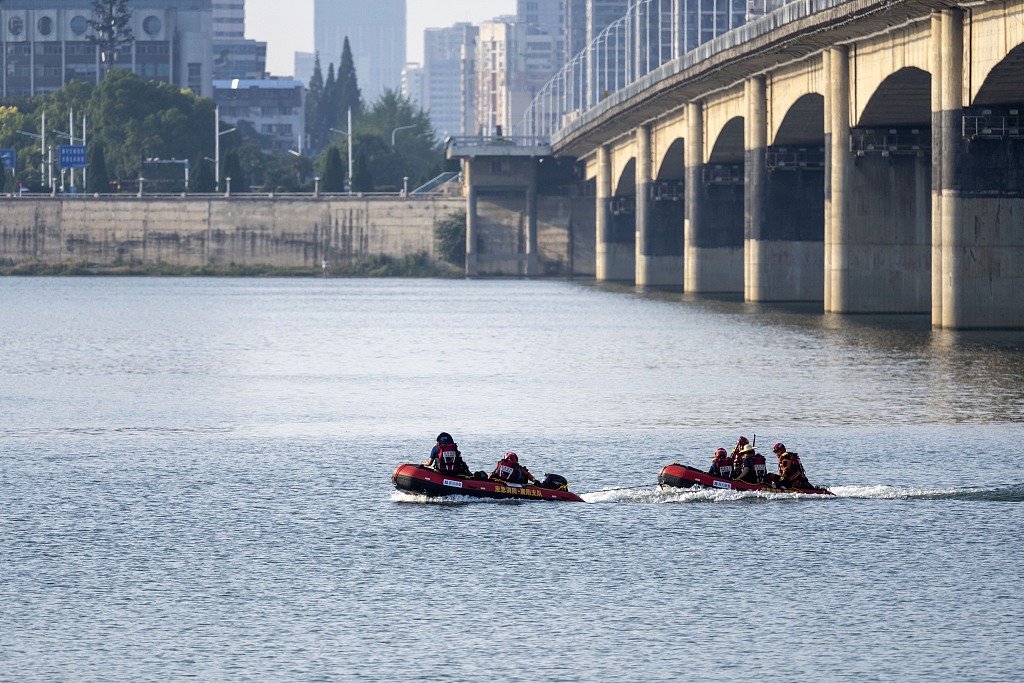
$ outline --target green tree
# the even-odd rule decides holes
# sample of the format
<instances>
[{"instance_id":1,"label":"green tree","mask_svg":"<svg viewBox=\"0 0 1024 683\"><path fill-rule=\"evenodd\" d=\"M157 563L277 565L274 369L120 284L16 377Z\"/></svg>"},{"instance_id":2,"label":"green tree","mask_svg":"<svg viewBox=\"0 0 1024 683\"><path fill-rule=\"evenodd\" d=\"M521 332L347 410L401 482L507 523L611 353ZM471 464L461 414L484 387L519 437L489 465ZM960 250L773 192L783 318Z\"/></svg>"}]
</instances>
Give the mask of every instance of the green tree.
<instances>
[{"instance_id":1,"label":"green tree","mask_svg":"<svg viewBox=\"0 0 1024 683\"><path fill-rule=\"evenodd\" d=\"M348 37L346 37L343 44L343 48L337 73L336 86L332 126L336 128L347 128L348 109L352 108L353 120L357 120L361 114L362 110L361 92L358 83L358 79Z\"/></svg>"},{"instance_id":2,"label":"green tree","mask_svg":"<svg viewBox=\"0 0 1024 683\"><path fill-rule=\"evenodd\" d=\"M439 259L457 266L464 265L466 257L466 233L467 213L464 209L452 213L440 220L436 221L434 225L435 253Z\"/></svg>"},{"instance_id":3,"label":"green tree","mask_svg":"<svg viewBox=\"0 0 1024 683\"><path fill-rule=\"evenodd\" d=\"M354 159L353 172L353 176L351 180L352 190L355 192L371 192L375 190L375 185L372 173L366 157L362 152L359 152Z\"/></svg>"},{"instance_id":4,"label":"green tree","mask_svg":"<svg viewBox=\"0 0 1024 683\"><path fill-rule=\"evenodd\" d=\"M319 111L324 95L324 83L319 54L316 52L313 72L308 87L305 104L305 127L310 136L310 145L315 149L319 149L320 132L318 128L319 118Z\"/></svg>"},{"instance_id":5,"label":"green tree","mask_svg":"<svg viewBox=\"0 0 1024 683\"><path fill-rule=\"evenodd\" d=\"M216 181L214 175L212 163L201 156L193 167L193 171L190 175L189 191L195 193L212 193L216 191Z\"/></svg>"},{"instance_id":6,"label":"green tree","mask_svg":"<svg viewBox=\"0 0 1024 683\"><path fill-rule=\"evenodd\" d=\"M392 90L386 90L369 111L364 113L355 127L356 134L355 149L366 157L371 176L375 179L379 188L394 190L402 187L404 176L414 182L425 177L433 177L443 161L443 148L437 141L428 115Z\"/></svg>"},{"instance_id":7,"label":"green tree","mask_svg":"<svg viewBox=\"0 0 1024 683\"><path fill-rule=\"evenodd\" d=\"M93 92L88 105L90 128L90 143L103 145L109 173L117 178L138 178L141 160L148 158L175 159L195 159L213 155L214 139L214 104L211 100L198 98L193 94L166 83L144 82L136 75L117 69L108 75Z\"/></svg>"},{"instance_id":8,"label":"green tree","mask_svg":"<svg viewBox=\"0 0 1024 683\"><path fill-rule=\"evenodd\" d=\"M333 63L328 66L328 71L324 86L323 95L318 103L316 115L316 138L317 144L315 148L319 150L325 149L330 137L330 129L333 120L331 111L336 91L336 82Z\"/></svg>"},{"instance_id":9,"label":"green tree","mask_svg":"<svg viewBox=\"0 0 1024 683\"><path fill-rule=\"evenodd\" d=\"M90 30L88 39L99 47L100 57L105 73L109 73L114 64L118 52L134 44L134 37L130 24L133 16L127 5L127 0L92 0L91 5L93 17L87 23Z\"/></svg>"},{"instance_id":10,"label":"green tree","mask_svg":"<svg viewBox=\"0 0 1024 683\"><path fill-rule=\"evenodd\" d=\"M0 191L7 193L11 191L13 176L13 168L9 171L6 166L2 157L0 157Z\"/></svg>"},{"instance_id":11,"label":"green tree","mask_svg":"<svg viewBox=\"0 0 1024 683\"><path fill-rule=\"evenodd\" d=\"M342 163L340 154L337 147L331 146L327 153L321 180L321 187L324 192L334 193L343 192L345 188L345 173Z\"/></svg>"},{"instance_id":12,"label":"green tree","mask_svg":"<svg viewBox=\"0 0 1024 683\"><path fill-rule=\"evenodd\" d=\"M111 191L110 179L107 170L104 152L102 144L94 144L89 146L88 153L88 167L87 184L86 191L93 193L107 193Z\"/></svg>"},{"instance_id":13,"label":"green tree","mask_svg":"<svg viewBox=\"0 0 1024 683\"><path fill-rule=\"evenodd\" d=\"M222 189L227 189L227 178L231 178L231 184L232 192L236 193L249 192L249 184L248 179L243 171L238 152L232 151L226 155L222 172Z\"/></svg>"}]
</instances>

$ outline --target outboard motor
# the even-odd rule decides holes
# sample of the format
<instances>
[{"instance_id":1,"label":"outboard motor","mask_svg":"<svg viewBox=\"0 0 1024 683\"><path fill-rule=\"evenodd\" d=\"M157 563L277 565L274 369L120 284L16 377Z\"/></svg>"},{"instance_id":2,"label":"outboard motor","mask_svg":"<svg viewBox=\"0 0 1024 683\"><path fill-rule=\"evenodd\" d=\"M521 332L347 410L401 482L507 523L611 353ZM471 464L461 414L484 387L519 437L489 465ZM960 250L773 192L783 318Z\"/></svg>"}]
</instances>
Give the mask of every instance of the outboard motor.
<instances>
[{"instance_id":1,"label":"outboard motor","mask_svg":"<svg viewBox=\"0 0 1024 683\"><path fill-rule=\"evenodd\" d=\"M545 477L541 483L541 487L556 490L568 490L568 483L565 478L557 474L549 473L545 473Z\"/></svg>"}]
</instances>

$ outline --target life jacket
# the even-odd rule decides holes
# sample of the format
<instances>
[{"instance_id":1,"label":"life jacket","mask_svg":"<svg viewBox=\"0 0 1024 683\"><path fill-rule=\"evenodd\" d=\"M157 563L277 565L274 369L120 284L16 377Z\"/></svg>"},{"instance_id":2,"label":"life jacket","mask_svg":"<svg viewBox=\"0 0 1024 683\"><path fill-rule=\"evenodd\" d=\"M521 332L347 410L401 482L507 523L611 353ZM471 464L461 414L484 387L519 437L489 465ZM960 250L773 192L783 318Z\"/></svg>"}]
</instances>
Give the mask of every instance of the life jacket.
<instances>
[{"instance_id":1,"label":"life jacket","mask_svg":"<svg viewBox=\"0 0 1024 683\"><path fill-rule=\"evenodd\" d=\"M753 469L755 477L758 483L762 483L765 479L767 473L766 462L765 458L761 455L756 453L750 457L752 469Z\"/></svg>"},{"instance_id":2,"label":"life jacket","mask_svg":"<svg viewBox=\"0 0 1024 683\"><path fill-rule=\"evenodd\" d=\"M784 483L797 488L811 488L810 484L798 455L791 452L785 452L779 455L779 464L780 474Z\"/></svg>"},{"instance_id":3,"label":"life jacket","mask_svg":"<svg viewBox=\"0 0 1024 683\"><path fill-rule=\"evenodd\" d=\"M511 459L504 458L496 465L494 476L502 480L514 483L521 483L523 479L522 473L518 464L514 463Z\"/></svg>"},{"instance_id":4,"label":"life jacket","mask_svg":"<svg viewBox=\"0 0 1024 683\"><path fill-rule=\"evenodd\" d=\"M727 454L723 456L716 456L713 462L713 466L720 477L727 478L731 478L733 470L733 458Z\"/></svg>"},{"instance_id":5,"label":"life jacket","mask_svg":"<svg viewBox=\"0 0 1024 683\"><path fill-rule=\"evenodd\" d=\"M761 454L753 453L743 460L748 470L744 480L749 483L762 483L765 479L767 472L765 459Z\"/></svg>"},{"instance_id":6,"label":"life jacket","mask_svg":"<svg viewBox=\"0 0 1024 683\"><path fill-rule=\"evenodd\" d=\"M453 443L451 444L438 444L437 469L441 472L446 472L455 473L459 471L458 462L458 452L457 445Z\"/></svg>"}]
</instances>

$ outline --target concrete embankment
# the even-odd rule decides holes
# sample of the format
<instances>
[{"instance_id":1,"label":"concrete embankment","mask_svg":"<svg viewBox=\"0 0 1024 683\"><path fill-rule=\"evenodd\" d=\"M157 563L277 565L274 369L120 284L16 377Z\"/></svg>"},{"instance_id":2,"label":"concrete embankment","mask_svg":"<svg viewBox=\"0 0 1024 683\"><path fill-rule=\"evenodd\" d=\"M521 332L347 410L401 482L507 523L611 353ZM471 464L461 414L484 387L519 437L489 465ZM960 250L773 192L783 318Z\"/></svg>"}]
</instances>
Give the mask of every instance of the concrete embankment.
<instances>
[{"instance_id":1,"label":"concrete embankment","mask_svg":"<svg viewBox=\"0 0 1024 683\"><path fill-rule=\"evenodd\" d=\"M281 268L319 268L325 259L330 265L347 265L369 258L383 256L399 259L418 252L434 258L434 222L464 207L464 200L447 198L328 198L222 197L64 198L0 199L0 264L13 265L29 262L57 263L85 262L99 266L122 264L164 264L181 267L220 265L257 265Z\"/></svg>"}]
</instances>

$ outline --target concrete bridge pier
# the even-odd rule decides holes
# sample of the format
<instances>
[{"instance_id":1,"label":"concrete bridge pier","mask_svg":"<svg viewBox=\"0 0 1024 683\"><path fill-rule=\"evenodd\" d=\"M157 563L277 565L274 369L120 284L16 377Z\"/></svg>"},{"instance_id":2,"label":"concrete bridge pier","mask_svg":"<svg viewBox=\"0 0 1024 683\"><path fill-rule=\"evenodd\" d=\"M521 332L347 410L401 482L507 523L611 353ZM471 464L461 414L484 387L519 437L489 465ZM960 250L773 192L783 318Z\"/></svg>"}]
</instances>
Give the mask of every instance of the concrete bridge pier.
<instances>
[{"instance_id":1,"label":"concrete bridge pier","mask_svg":"<svg viewBox=\"0 0 1024 683\"><path fill-rule=\"evenodd\" d=\"M848 178L852 160L850 153L850 103L849 99L850 77L848 48L843 46L829 48L829 71L827 75L828 109L831 115L830 128L831 133L829 198L830 212L825 242L829 249L826 255L825 291L829 297L824 301L825 312L848 313L850 293L850 267L846 243L849 238L848 201Z\"/></svg>"},{"instance_id":2,"label":"concrete bridge pier","mask_svg":"<svg viewBox=\"0 0 1024 683\"><path fill-rule=\"evenodd\" d=\"M654 255L652 251L652 202L651 193L652 189L651 176L651 128L647 125L640 125L636 132L636 147L635 184L636 188L635 225L636 236L635 241L636 258L635 284L640 287L654 284L653 279Z\"/></svg>"},{"instance_id":3,"label":"concrete bridge pier","mask_svg":"<svg viewBox=\"0 0 1024 683\"><path fill-rule=\"evenodd\" d=\"M771 283L779 281L785 274L779 273L771 274L772 249L765 239L765 195L767 188L766 170L767 118L766 84L764 76L758 76L745 81L745 94L746 116L744 130L744 296L746 301L767 301L772 299L769 288Z\"/></svg>"},{"instance_id":4,"label":"concrete bridge pier","mask_svg":"<svg viewBox=\"0 0 1024 683\"><path fill-rule=\"evenodd\" d=\"M933 327L941 327L943 322L942 311L944 282L943 277L943 261L942 238L943 223L942 214L942 152L944 139L942 113L943 92L942 21L941 11L932 11L930 19L931 112L931 160L931 172L932 178L931 195L931 318Z\"/></svg>"},{"instance_id":5,"label":"concrete bridge pier","mask_svg":"<svg viewBox=\"0 0 1024 683\"><path fill-rule=\"evenodd\" d=\"M941 327L959 329L1009 327L1024 327L1024 306L1021 302L1024 289L1024 172L1024 143L1019 126L1022 96L1020 92L978 93L972 108L964 109L963 90L964 13L957 9L942 11L941 43L942 89L941 132L942 158L940 186L941 260Z\"/></svg>"},{"instance_id":6,"label":"concrete bridge pier","mask_svg":"<svg viewBox=\"0 0 1024 683\"><path fill-rule=\"evenodd\" d=\"M832 127L832 196L830 297L825 310L843 313L928 313L931 293L931 203L929 198L930 172L928 113L925 109L905 111L903 120L892 122L863 114L870 125L850 128L850 87L848 54L841 48L833 48L830 62Z\"/></svg>"},{"instance_id":7,"label":"concrete bridge pier","mask_svg":"<svg viewBox=\"0 0 1024 683\"><path fill-rule=\"evenodd\" d=\"M636 285L640 287L647 286L682 287L684 267L682 255L683 218L680 210L679 197L673 193L667 200L656 196L652 170L652 137L650 125L643 125L638 128L636 138L636 202L635 215L636 247Z\"/></svg>"},{"instance_id":8,"label":"concrete bridge pier","mask_svg":"<svg viewBox=\"0 0 1024 683\"><path fill-rule=\"evenodd\" d=\"M617 241L617 221L622 222L622 217L612 215L612 203L615 199L612 188L611 153L607 146L601 145L597 150L596 219L595 256L596 254L595 276L598 281L633 281L636 274L636 257L634 245Z\"/></svg>"},{"instance_id":9,"label":"concrete bridge pier","mask_svg":"<svg viewBox=\"0 0 1024 683\"><path fill-rule=\"evenodd\" d=\"M745 130L745 300L755 302L822 301L824 272L823 245L825 216L824 161L821 147L823 140L823 129L800 131L806 138L788 146L768 145L767 101L765 78L757 77L747 81L747 119L750 123ZM812 104L821 107L821 99L809 98Z\"/></svg>"},{"instance_id":10,"label":"concrete bridge pier","mask_svg":"<svg viewBox=\"0 0 1024 683\"><path fill-rule=\"evenodd\" d=\"M719 183L716 179L706 177L708 168L704 161L706 133L703 112L703 102L692 102L687 105L686 116L687 134L685 140L685 201L684 290L691 293L743 293L744 286L742 189L728 178ZM731 175L733 167L729 166L723 175Z\"/></svg>"},{"instance_id":11,"label":"concrete bridge pier","mask_svg":"<svg viewBox=\"0 0 1024 683\"><path fill-rule=\"evenodd\" d=\"M466 229L466 253L465 272L467 277L476 277L478 273L478 256L479 230L478 199L479 191L477 187L471 183L467 183L467 188L466 192L467 200Z\"/></svg>"}]
</instances>

